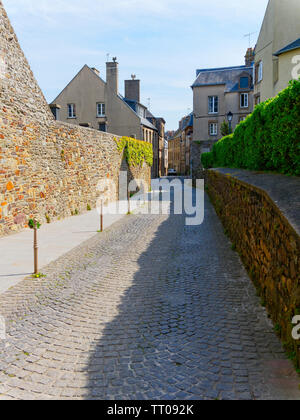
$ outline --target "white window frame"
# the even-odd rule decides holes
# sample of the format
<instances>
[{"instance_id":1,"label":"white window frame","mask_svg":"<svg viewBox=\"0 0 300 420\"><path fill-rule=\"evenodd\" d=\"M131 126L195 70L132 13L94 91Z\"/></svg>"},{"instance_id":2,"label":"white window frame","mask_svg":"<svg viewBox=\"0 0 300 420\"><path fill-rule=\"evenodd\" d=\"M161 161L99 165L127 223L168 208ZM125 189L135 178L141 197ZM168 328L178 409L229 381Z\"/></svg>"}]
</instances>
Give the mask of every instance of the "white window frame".
<instances>
[{"instance_id":1,"label":"white window frame","mask_svg":"<svg viewBox=\"0 0 300 420\"><path fill-rule=\"evenodd\" d=\"M209 132L210 136L217 136L218 134L218 123L209 123Z\"/></svg>"},{"instance_id":2,"label":"white window frame","mask_svg":"<svg viewBox=\"0 0 300 420\"><path fill-rule=\"evenodd\" d=\"M105 117L106 115L106 108L105 103L97 103L97 117Z\"/></svg>"},{"instance_id":3,"label":"white window frame","mask_svg":"<svg viewBox=\"0 0 300 420\"><path fill-rule=\"evenodd\" d=\"M259 62L258 71L258 83L262 81L263 79L263 61L261 61Z\"/></svg>"},{"instance_id":4,"label":"white window frame","mask_svg":"<svg viewBox=\"0 0 300 420\"><path fill-rule=\"evenodd\" d=\"M249 108L249 94L247 93L241 93L240 96L240 108ZM244 99L244 105L243 105L242 101L243 103L243 97Z\"/></svg>"},{"instance_id":5,"label":"white window frame","mask_svg":"<svg viewBox=\"0 0 300 420\"><path fill-rule=\"evenodd\" d=\"M209 96L208 99L208 114L218 114L219 112L219 97L217 96ZM213 111L210 110L212 109ZM212 103L211 101L212 99ZM212 108L211 106L212 104Z\"/></svg>"},{"instance_id":6,"label":"white window frame","mask_svg":"<svg viewBox=\"0 0 300 420\"><path fill-rule=\"evenodd\" d=\"M69 119L73 119L76 118L76 106L73 102L73 104L68 104L68 117Z\"/></svg>"}]
</instances>

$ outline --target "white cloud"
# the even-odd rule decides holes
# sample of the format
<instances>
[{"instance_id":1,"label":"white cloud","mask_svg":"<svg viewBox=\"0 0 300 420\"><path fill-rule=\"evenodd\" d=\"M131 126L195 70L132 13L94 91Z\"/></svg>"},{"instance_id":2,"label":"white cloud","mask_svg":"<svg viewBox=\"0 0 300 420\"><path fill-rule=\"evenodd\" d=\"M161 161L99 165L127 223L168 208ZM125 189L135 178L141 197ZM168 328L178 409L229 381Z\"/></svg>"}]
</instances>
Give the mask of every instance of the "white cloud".
<instances>
[{"instance_id":1,"label":"white cloud","mask_svg":"<svg viewBox=\"0 0 300 420\"><path fill-rule=\"evenodd\" d=\"M247 10L247 19L251 18L254 20L261 15L266 6L268 0L229 0L225 2L224 0L215 0L211 2L204 0L153 0L146 2L139 0L113 0L111 3L103 0L75 0L71 1L67 0L4 0L5 7L13 14L19 13L21 11L27 15L37 16L48 21L55 22L55 18L67 16L84 20L99 20L103 21L103 17L110 20L115 20L121 17L126 19L122 24L132 24L132 20L141 16L147 16L148 18L157 17L166 20L198 15L200 17L212 17L216 19L224 21L228 19L234 20L245 16L245 10Z\"/></svg>"}]
</instances>

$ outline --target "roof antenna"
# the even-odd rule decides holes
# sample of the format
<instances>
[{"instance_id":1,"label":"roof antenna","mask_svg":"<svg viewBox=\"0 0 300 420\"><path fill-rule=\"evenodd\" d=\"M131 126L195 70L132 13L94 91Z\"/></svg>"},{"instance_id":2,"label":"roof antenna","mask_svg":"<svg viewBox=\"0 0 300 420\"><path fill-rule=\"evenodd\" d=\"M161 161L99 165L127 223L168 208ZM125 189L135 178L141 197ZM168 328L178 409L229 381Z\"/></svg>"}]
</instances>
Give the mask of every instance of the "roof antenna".
<instances>
[{"instance_id":1,"label":"roof antenna","mask_svg":"<svg viewBox=\"0 0 300 420\"><path fill-rule=\"evenodd\" d=\"M244 38L249 38L249 48L251 48L251 36L257 33L258 32L254 32L250 33L246 34L245 33Z\"/></svg>"},{"instance_id":2,"label":"roof antenna","mask_svg":"<svg viewBox=\"0 0 300 420\"><path fill-rule=\"evenodd\" d=\"M148 104L148 108L150 112L151 106L151 98L147 98Z\"/></svg>"},{"instance_id":3,"label":"roof antenna","mask_svg":"<svg viewBox=\"0 0 300 420\"><path fill-rule=\"evenodd\" d=\"M109 62L110 55L111 54L107 53L107 62Z\"/></svg>"}]
</instances>

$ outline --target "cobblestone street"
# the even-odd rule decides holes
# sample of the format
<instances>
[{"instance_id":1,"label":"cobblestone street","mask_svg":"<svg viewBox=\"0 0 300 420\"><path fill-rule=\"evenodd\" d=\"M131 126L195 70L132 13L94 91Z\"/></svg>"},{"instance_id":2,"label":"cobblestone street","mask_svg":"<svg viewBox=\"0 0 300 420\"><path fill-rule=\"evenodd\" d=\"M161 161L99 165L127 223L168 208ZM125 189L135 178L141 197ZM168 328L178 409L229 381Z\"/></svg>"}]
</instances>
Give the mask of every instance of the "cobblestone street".
<instances>
[{"instance_id":1,"label":"cobblestone street","mask_svg":"<svg viewBox=\"0 0 300 420\"><path fill-rule=\"evenodd\" d=\"M211 204L206 198L205 223L197 227L186 227L184 216L132 215L118 222L102 234L97 235L48 266L43 272L48 276L42 279L27 279L0 297L0 314L6 318L8 340L0 342L0 399L200 399L267 399L299 397L298 388L299 380L285 355L263 308L237 254L233 251Z\"/></svg>"}]
</instances>

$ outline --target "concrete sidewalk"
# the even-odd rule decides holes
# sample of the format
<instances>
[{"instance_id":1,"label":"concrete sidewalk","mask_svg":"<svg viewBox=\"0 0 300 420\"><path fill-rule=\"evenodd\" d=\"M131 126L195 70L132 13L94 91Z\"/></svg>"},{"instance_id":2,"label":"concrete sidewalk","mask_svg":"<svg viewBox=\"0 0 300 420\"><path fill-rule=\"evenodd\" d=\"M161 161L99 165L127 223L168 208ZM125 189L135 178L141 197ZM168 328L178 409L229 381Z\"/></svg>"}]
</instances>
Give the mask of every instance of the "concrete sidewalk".
<instances>
[{"instance_id":1,"label":"concrete sidewalk","mask_svg":"<svg viewBox=\"0 0 300 420\"><path fill-rule=\"evenodd\" d=\"M96 209L81 215L71 217L48 224L42 225L38 233L39 261L39 269L42 273L42 269L50 263L92 237L97 234L100 227L100 217ZM0 238L0 295L17 284L25 278L33 273L34 262L33 259L33 230L27 229L19 233ZM106 229L126 215L118 215L104 214L104 229ZM135 211L139 204L142 196L138 194L131 199L131 211Z\"/></svg>"}]
</instances>

